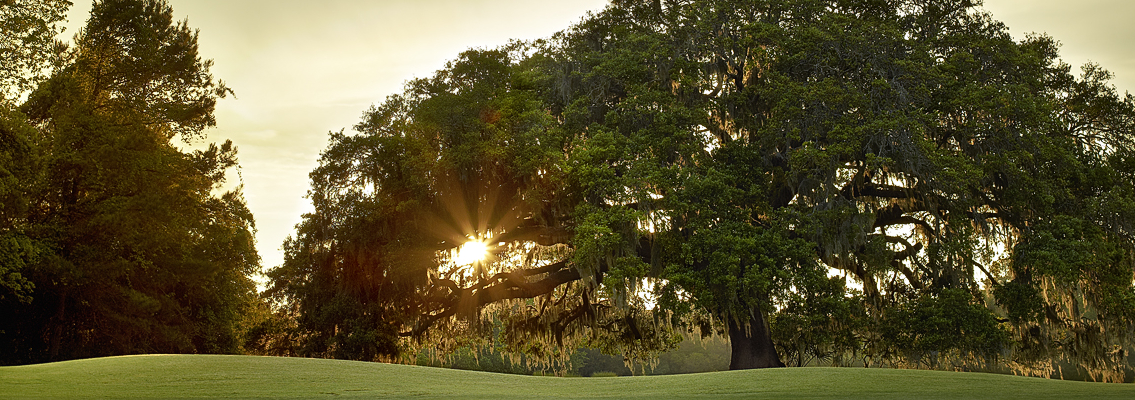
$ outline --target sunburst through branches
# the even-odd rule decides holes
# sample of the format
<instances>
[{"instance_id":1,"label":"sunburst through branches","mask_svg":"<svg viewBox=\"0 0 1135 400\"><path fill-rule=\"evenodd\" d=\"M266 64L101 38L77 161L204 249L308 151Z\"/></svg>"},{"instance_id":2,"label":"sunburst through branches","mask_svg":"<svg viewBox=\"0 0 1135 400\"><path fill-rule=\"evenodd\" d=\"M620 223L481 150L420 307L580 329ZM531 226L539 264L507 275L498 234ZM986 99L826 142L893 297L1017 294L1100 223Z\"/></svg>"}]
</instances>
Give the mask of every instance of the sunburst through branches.
<instances>
[{"instance_id":1,"label":"sunburst through branches","mask_svg":"<svg viewBox=\"0 0 1135 400\"><path fill-rule=\"evenodd\" d=\"M454 264L459 267L477 263L486 259L489 250L487 244L479 240L473 239L461 245L458 250L456 258L454 260Z\"/></svg>"}]
</instances>

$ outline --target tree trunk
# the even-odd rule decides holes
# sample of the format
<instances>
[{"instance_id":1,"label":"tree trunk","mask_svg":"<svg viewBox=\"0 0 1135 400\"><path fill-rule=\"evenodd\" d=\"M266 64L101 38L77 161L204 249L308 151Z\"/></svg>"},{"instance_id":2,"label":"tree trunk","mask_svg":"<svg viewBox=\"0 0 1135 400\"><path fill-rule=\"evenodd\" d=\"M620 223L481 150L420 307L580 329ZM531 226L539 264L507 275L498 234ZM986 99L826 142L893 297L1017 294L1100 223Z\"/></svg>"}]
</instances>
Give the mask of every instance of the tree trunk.
<instances>
[{"instance_id":1,"label":"tree trunk","mask_svg":"<svg viewBox=\"0 0 1135 400\"><path fill-rule=\"evenodd\" d=\"M61 348L61 344L65 319L65 315L67 295L67 291L65 289L61 294L58 302L56 311L54 316L51 320L52 325L51 330L49 348L49 361L59 361L59 355Z\"/></svg>"},{"instance_id":2,"label":"tree trunk","mask_svg":"<svg viewBox=\"0 0 1135 400\"><path fill-rule=\"evenodd\" d=\"M730 318L728 322L731 350L730 370L784 367L779 357L771 339L769 326L766 321L762 311L758 309L750 309L748 321L740 321L736 318Z\"/></svg>"}]
</instances>

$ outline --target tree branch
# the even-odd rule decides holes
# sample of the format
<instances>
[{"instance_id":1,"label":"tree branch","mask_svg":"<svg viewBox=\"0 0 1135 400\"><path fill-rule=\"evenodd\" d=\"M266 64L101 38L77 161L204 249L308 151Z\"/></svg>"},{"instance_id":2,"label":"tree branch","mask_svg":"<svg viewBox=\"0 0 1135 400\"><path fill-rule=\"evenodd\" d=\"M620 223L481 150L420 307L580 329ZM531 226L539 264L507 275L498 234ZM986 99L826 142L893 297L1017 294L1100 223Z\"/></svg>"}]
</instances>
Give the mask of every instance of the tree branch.
<instances>
[{"instance_id":1,"label":"tree branch","mask_svg":"<svg viewBox=\"0 0 1135 400\"><path fill-rule=\"evenodd\" d=\"M971 264L979 268L986 276L990 280L993 285L998 287L1002 286L998 280L981 264L973 260L970 260Z\"/></svg>"},{"instance_id":2,"label":"tree branch","mask_svg":"<svg viewBox=\"0 0 1135 400\"><path fill-rule=\"evenodd\" d=\"M924 284L916 277L911 269L901 262L903 259L910 258L916 255L923 247L922 243L911 245L905 238L890 236L885 236L888 242L901 244L905 246L904 250L899 252L895 252L891 262L891 266L901 272L912 286L921 291L926 289Z\"/></svg>"},{"instance_id":3,"label":"tree branch","mask_svg":"<svg viewBox=\"0 0 1135 400\"><path fill-rule=\"evenodd\" d=\"M570 230L562 227L550 227L538 224L534 221L530 219L526 219L520 226L508 231L493 239L494 241L505 242L530 241L545 246L549 246L557 244L565 244L569 243L573 235Z\"/></svg>"},{"instance_id":4,"label":"tree branch","mask_svg":"<svg viewBox=\"0 0 1135 400\"><path fill-rule=\"evenodd\" d=\"M896 225L914 224L919 226L924 229L928 234L932 234L935 232L933 228L929 223L913 217L900 215L896 216L889 215L887 210L881 215L877 215L873 228L878 228Z\"/></svg>"},{"instance_id":5,"label":"tree branch","mask_svg":"<svg viewBox=\"0 0 1135 400\"><path fill-rule=\"evenodd\" d=\"M440 307L441 311L431 314L423 314L410 332L401 332L400 336L418 337L440 320L457 315L461 311L472 314L474 310L495 302L512 299L533 298L551 293L555 288L582 278L580 272L570 264L570 258L544 266L499 273L490 278L482 280L468 288L461 288L451 280L437 278L436 282L450 289L450 293L459 294L436 302L444 304ZM528 282L526 278L535 275L547 274L544 278L534 282ZM606 264L600 266L600 272L607 272Z\"/></svg>"}]
</instances>

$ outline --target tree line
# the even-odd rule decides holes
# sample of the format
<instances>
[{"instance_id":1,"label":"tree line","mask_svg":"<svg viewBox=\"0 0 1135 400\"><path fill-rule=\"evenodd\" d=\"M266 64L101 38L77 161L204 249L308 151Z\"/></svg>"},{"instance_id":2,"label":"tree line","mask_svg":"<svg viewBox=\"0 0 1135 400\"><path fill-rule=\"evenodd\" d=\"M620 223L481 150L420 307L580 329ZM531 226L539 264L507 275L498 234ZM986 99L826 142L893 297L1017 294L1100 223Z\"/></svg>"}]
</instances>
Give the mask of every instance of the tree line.
<instances>
[{"instance_id":1,"label":"tree line","mask_svg":"<svg viewBox=\"0 0 1135 400\"><path fill-rule=\"evenodd\" d=\"M211 63L197 54L197 33L184 22L174 22L168 3L151 0L96 0L85 27L76 34L73 46L55 41L70 1L12 0L0 2L3 94L0 105L0 318L0 364L17 364L135 353L233 353L241 351L241 326L259 301L251 275L261 269L253 237L254 221L238 188L222 192L226 171L237 165L236 149L231 142L202 146L204 150L184 150L190 143L202 143L206 129L216 124L213 114L216 101L231 91L209 73Z\"/></svg>"}]
</instances>

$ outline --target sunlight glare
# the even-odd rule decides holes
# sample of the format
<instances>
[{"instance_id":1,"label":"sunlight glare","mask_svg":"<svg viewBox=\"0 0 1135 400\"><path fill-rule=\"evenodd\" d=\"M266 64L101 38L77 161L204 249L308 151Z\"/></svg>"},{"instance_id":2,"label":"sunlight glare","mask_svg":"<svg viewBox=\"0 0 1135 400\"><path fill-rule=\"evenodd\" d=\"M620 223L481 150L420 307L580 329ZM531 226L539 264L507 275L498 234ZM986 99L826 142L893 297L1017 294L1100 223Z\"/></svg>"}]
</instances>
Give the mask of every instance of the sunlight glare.
<instances>
[{"instance_id":1,"label":"sunlight glare","mask_svg":"<svg viewBox=\"0 0 1135 400\"><path fill-rule=\"evenodd\" d=\"M458 254L454 261L457 266L472 264L485 259L488 254L488 248L485 243L477 240L472 240L461 245L458 251Z\"/></svg>"}]
</instances>

